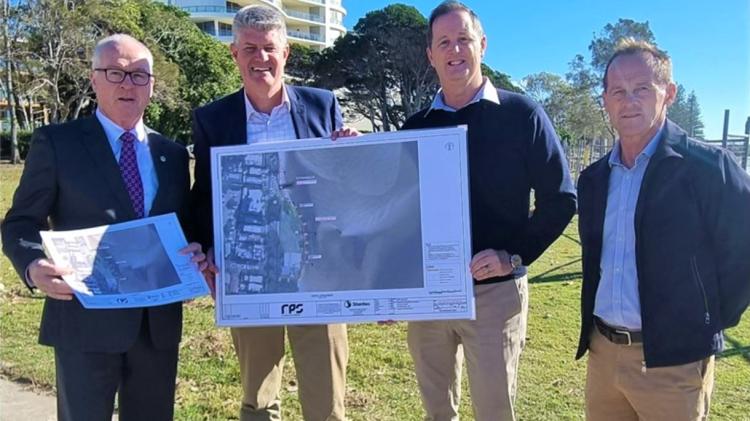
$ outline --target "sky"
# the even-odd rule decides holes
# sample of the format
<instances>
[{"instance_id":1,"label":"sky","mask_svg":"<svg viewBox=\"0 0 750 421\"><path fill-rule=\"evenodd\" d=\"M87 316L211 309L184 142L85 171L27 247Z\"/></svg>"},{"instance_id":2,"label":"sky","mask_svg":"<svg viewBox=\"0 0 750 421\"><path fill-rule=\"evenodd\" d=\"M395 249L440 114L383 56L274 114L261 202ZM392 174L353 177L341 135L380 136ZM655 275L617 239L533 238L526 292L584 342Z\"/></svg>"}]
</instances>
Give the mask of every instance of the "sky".
<instances>
[{"instance_id":1,"label":"sky","mask_svg":"<svg viewBox=\"0 0 750 421\"><path fill-rule=\"evenodd\" d=\"M488 45L485 62L494 69L506 73L516 82L530 74L548 72L563 75L568 71L568 64L578 53L589 59L588 45L607 23L615 23L621 18L648 22L659 47L667 51L673 61L673 77L676 83L681 83L688 92L695 91L700 106L705 127L704 134L707 139L721 139L723 130L724 110L730 109L729 134L744 134L746 120L750 115L750 0L628 0L624 1L590 0L464 0L465 4L478 14L487 35ZM344 23L349 30L367 13L397 2L382 0L342 0L347 12ZM399 3L413 5L426 17L439 0L404 0Z\"/></svg>"}]
</instances>

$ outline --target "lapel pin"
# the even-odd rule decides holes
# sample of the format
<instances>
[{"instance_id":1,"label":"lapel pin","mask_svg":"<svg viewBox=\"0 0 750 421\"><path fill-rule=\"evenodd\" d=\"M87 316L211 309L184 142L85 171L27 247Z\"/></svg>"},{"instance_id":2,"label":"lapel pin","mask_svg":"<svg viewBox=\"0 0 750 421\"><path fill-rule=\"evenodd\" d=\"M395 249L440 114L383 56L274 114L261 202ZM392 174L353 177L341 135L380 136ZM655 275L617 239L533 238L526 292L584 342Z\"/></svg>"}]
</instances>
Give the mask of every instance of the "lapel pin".
<instances>
[{"instance_id":1,"label":"lapel pin","mask_svg":"<svg viewBox=\"0 0 750 421\"><path fill-rule=\"evenodd\" d=\"M166 162L166 157L162 155L161 157L160 155L160 161L162 162Z\"/></svg>"}]
</instances>

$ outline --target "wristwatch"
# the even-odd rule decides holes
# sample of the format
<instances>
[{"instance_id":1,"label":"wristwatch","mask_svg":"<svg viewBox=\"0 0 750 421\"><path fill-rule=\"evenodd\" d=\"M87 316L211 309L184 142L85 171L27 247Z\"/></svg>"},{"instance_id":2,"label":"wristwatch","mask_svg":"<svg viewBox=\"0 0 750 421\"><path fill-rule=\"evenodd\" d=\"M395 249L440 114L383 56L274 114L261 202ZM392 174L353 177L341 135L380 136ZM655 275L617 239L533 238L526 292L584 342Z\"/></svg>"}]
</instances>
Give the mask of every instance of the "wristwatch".
<instances>
[{"instance_id":1,"label":"wristwatch","mask_svg":"<svg viewBox=\"0 0 750 421\"><path fill-rule=\"evenodd\" d=\"M523 265L522 260L522 258L517 254L513 254L509 255L509 261L512 268L514 270L522 266Z\"/></svg>"}]
</instances>

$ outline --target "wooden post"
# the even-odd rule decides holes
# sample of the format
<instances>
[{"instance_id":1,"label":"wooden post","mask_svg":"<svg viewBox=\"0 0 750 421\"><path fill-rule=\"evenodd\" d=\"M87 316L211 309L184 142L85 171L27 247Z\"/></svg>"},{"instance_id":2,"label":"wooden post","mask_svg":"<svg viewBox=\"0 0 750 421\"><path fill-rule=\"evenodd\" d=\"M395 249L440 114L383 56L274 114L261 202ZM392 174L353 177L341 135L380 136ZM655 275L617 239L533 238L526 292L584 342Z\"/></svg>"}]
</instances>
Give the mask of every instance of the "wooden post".
<instances>
[{"instance_id":1,"label":"wooden post","mask_svg":"<svg viewBox=\"0 0 750 421\"><path fill-rule=\"evenodd\" d=\"M750 155L750 116L748 116L745 126L745 153L742 159L742 164L744 169L748 170L748 155Z\"/></svg>"},{"instance_id":2,"label":"wooden post","mask_svg":"<svg viewBox=\"0 0 750 421\"><path fill-rule=\"evenodd\" d=\"M724 118L723 134L722 139L722 146L723 148L727 148L728 135L729 117L729 109L725 109Z\"/></svg>"}]
</instances>

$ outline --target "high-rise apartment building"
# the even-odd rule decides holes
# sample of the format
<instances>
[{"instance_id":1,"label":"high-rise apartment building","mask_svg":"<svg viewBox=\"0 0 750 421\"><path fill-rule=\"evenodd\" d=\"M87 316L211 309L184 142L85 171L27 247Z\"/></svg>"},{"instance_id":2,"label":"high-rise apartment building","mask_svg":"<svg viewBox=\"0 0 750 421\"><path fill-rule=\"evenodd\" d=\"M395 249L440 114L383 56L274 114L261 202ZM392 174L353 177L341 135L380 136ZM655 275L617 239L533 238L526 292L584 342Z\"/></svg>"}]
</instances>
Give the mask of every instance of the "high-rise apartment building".
<instances>
[{"instance_id":1,"label":"high-rise apartment building","mask_svg":"<svg viewBox=\"0 0 750 421\"><path fill-rule=\"evenodd\" d=\"M319 50L332 45L336 38L343 35L346 31L343 22L346 11L342 5L342 0L186 0L161 0L166 3L180 8L190 13L191 18L200 29L221 41L227 43L232 41L231 25L234 15L242 7L252 4L264 4L279 10L286 18L288 42L301 44Z\"/></svg>"}]
</instances>

